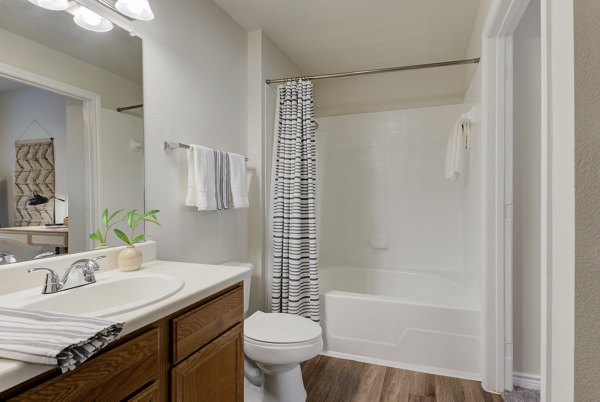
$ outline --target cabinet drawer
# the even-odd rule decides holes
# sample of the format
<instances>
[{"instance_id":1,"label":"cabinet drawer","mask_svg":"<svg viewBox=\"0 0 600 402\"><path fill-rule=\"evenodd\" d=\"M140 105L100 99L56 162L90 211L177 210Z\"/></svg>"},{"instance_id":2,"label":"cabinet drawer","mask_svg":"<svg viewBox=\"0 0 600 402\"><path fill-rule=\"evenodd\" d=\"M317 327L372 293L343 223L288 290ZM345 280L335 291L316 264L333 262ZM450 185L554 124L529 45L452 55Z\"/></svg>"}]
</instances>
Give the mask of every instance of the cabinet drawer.
<instances>
[{"instance_id":1,"label":"cabinet drawer","mask_svg":"<svg viewBox=\"0 0 600 402\"><path fill-rule=\"evenodd\" d=\"M28 243L28 234L26 233L16 233L0 232L0 238L7 238L20 241L24 243ZM9 250L2 250L5 251L11 251Z\"/></svg>"},{"instance_id":2,"label":"cabinet drawer","mask_svg":"<svg viewBox=\"0 0 600 402\"><path fill-rule=\"evenodd\" d=\"M31 234L31 238L30 243L33 245L42 245L63 247L67 247L68 245L66 241L66 236L61 234Z\"/></svg>"},{"instance_id":3,"label":"cabinet drawer","mask_svg":"<svg viewBox=\"0 0 600 402\"><path fill-rule=\"evenodd\" d=\"M243 287L239 286L231 291L173 320L173 356L174 362L178 362L204 346L215 338L243 320Z\"/></svg>"},{"instance_id":4,"label":"cabinet drawer","mask_svg":"<svg viewBox=\"0 0 600 402\"><path fill-rule=\"evenodd\" d=\"M27 391L10 400L21 401L101 401L106 402L122 400L150 382L158 379L159 371L158 367L159 361L158 349L159 345L159 334L158 329L153 329L83 364L73 372L64 374Z\"/></svg>"}]
</instances>

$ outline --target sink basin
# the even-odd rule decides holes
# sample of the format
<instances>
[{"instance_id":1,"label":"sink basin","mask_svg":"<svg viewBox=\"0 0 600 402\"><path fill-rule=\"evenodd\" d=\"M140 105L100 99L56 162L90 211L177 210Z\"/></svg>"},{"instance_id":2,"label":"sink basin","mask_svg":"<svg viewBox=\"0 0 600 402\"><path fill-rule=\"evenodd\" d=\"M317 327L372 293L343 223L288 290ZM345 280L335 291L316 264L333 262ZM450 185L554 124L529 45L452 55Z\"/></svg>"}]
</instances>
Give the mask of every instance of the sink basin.
<instances>
[{"instance_id":1,"label":"sink basin","mask_svg":"<svg viewBox=\"0 0 600 402\"><path fill-rule=\"evenodd\" d=\"M120 314L158 302L172 295L181 289L184 283L182 279L169 275L146 273L124 275L104 278L98 278L96 283L48 295L38 295L25 301L19 307L30 310L38 310L69 314L104 317Z\"/></svg>"}]
</instances>

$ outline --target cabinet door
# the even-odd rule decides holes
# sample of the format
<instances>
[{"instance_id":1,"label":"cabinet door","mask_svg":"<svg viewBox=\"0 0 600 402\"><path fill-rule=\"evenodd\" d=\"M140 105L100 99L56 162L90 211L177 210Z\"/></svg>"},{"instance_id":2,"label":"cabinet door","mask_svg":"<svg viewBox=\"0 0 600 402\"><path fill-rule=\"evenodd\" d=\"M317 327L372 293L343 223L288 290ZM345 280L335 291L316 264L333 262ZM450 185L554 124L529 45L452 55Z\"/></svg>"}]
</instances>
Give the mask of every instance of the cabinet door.
<instances>
[{"instance_id":1,"label":"cabinet door","mask_svg":"<svg viewBox=\"0 0 600 402\"><path fill-rule=\"evenodd\" d=\"M126 401L130 402L158 402L160 399L160 392L157 381L145 388L140 392Z\"/></svg>"},{"instance_id":2,"label":"cabinet door","mask_svg":"<svg viewBox=\"0 0 600 402\"><path fill-rule=\"evenodd\" d=\"M243 324L239 324L216 339L183 361L172 369L172 392L174 401L189 402L243 402L243 394L244 390L243 377Z\"/></svg>"},{"instance_id":3,"label":"cabinet door","mask_svg":"<svg viewBox=\"0 0 600 402\"><path fill-rule=\"evenodd\" d=\"M104 402L121 401L150 382L158 379L159 367L158 353L159 341L159 334L157 329L153 329L84 363L74 371L61 375L15 397L10 401L58 401L65 402L98 401Z\"/></svg>"}]
</instances>

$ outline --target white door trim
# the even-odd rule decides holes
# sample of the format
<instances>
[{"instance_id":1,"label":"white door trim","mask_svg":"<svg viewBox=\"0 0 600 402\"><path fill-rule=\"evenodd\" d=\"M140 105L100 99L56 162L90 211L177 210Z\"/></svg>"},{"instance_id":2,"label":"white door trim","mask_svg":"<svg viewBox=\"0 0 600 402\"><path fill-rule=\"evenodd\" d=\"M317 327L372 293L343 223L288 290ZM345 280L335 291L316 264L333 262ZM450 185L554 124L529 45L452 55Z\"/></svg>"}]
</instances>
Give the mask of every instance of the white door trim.
<instances>
[{"instance_id":1,"label":"white door trim","mask_svg":"<svg viewBox=\"0 0 600 402\"><path fill-rule=\"evenodd\" d=\"M9 64L0 63L0 77L3 77L65 96L83 101L83 117L85 157L85 180L87 184L84 190L86 203L89 207L86 211L86 230L90 232L99 225L101 203L100 198L102 192L102 172L100 160L100 147L99 140L100 124L101 96L96 93L59 81L29 71ZM93 249L92 240L86 238L86 245L88 249Z\"/></svg>"},{"instance_id":2,"label":"white door trim","mask_svg":"<svg viewBox=\"0 0 600 402\"><path fill-rule=\"evenodd\" d=\"M483 30L482 51L482 103L486 160L485 167L485 255L483 317L483 362L482 385L487 391L500 392L513 388L512 326L512 174L513 97L512 68L512 38L515 30L529 3L529 0L495 0L491 7Z\"/></svg>"}]
</instances>

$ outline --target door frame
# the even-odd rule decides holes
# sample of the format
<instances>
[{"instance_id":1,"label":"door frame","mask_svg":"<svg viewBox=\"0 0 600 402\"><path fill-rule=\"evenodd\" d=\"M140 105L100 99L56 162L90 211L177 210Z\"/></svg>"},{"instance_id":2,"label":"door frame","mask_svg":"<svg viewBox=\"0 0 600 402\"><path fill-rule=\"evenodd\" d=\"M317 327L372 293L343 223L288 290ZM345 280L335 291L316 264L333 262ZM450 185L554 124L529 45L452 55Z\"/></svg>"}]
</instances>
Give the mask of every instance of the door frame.
<instances>
[{"instance_id":1,"label":"door frame","mask_svg":"<svg viewBox=\"0 0 600 402\"><path fill-rule=\"evenodd\" d=\"M102 173L99 136L100 130L101 96L96 93L41 75L19 67L0 62L0 77L9 79L67 97L82 101L83 113L83 125L85 169L84 174L87 185L84 190L86 203L89 207L86 211L85 222L87 231L90 232L99 225L102 188ZM92 241L86 238L86 249L93 249Z\"/></svg>"},{"instance_id":2,"label":"door frame","mask_svg":"<svg viewBox=\"0 0 600 402\"><path fill-rule=\"evenodd\" d=\"M482 35L482 106L484 130L485 168L484 178L486 185L484 190L485 208L484 226L485 242L484 296L482 313L483 321L483 359L482 382L483 388L494 393L513 389L513 350L512 259L513 157L512 153L513 135L513 57L513 35L531 0L495 0L492 4L486 19Z\"/></svg>"}]
</instances>

